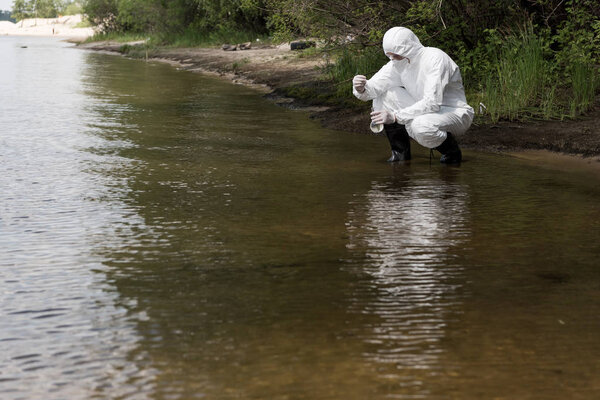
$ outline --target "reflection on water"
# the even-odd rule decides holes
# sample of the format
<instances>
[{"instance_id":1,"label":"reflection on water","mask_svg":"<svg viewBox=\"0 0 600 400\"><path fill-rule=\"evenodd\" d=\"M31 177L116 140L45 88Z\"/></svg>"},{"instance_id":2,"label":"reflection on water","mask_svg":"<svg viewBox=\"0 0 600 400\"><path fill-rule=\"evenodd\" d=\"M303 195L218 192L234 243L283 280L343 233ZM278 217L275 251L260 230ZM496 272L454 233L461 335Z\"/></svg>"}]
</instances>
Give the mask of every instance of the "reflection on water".
<instances>
[{"instance_id":1,"label":"reflection on water","mask_svg":"<svg viewBox=\"0 0 600 400\"><path fill-rule=\"evenodd\" d=\"M350 238L347 246L358 260L366 259L352 269L369 274L373 278L365 281L359 290L375 291L376 295L370 302L355 304L356 311L380 317L370 331L365 333L364 340L371 344L368 357L379 363L393 364L397 371L392 378L397 381L405 381L404 386L417 386L415 392L426 396L428 392L415 377L429 370L433 376L446 366L440 365L439 356L443 349L442 342L449 320L457 319L456 310L462 300L461 289L463 280L462 267L453 254L454 249L464 245L469 236L468 199L468 188L454 179L460 170L445 170L438 176L400 168L395 175L383 181L374 181L368 193L354 200L347 224Z\"/></svg>"},{"instance_id":2,"label":"reflection on water","mask_svg":"<svg viewBox=\"0 0 600 400\"><path fill-rule=\"evenodd\" d=\"M127 174L136 163L114 154L92 154L83 149L89 146L105 148L114 146L87 129L86 122L97 117L86 113L91 101L81 94L82 84L76 77L81 73L83 54L48 39L0 38L0 82L2 89L0 145L0 316L0 398L103 398L129 395L152 387L144 364L130 361L129 356L137 351L136 316L127 311L134 304L123 304L102 273L107 268L93 250L98 242L106 246L116 245L115 236L125 237L144 224L133 210L120 201L127 193L126 179L116 177L109 171L119 171L115 176ZM143 350L137 352L139 361L143 361Z\"/></svg>"},{"instance_id":3,"label":"reflection on water","mask_svg":"<svg viewBox=\"0 0 600 400\"><path fill-rule=\"evenodd\" d=\"M387 165L385 139L322 130L303 115L275 107L247 89L155 64L75 50L49 39L0 38L0 84L11 101L0 104L4 126L0 133L0 398L306 399L430 399L513 398L590 399L600 392L599 290L600 193L596 178L577 172L549 170L509 158L467 152L461 168L433 166L417 148L411 165Z\"/></svg>"}]
</instances>

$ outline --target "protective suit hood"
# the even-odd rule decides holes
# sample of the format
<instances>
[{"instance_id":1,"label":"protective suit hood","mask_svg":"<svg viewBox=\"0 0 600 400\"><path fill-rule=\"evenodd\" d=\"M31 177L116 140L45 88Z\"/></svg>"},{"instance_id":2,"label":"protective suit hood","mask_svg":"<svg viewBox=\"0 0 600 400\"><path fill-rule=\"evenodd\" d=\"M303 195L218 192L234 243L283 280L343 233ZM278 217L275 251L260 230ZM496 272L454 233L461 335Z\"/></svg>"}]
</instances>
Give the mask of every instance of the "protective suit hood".
<instances>
[{"instance_id":1,"label":"protective suit hood","mask_svg":"<svg viewBox=\"0 0 600 400\"><path fill-rule=\"evenodd\" d=\"M383 37L383 48L385 53L393 53L412 60L419 54L424 47L422 45L417 37L410 29L402 27L395 27L388 30Z\"/></svg>"},{"instance_id":2,"label":"protective suit hood","mask_svg":"<svg viewBox=\"0 0 600 400\"><path fill-rule=\"evenodd\" d=\"M447 137L448 129L456 136L465 132L472 122L474 113L472 108L467 104L460 70L457 64L443 50L433 47L424 47L414 33L409 29L402 27L395 27L388 30L383 37L383 50L406 58L402 60L393 59L382 66L366 83L361 93L353 85L353 95L362 100L373 100L374 109L387 111L393 113L397 123L405 126L410 136L425 147L432 148L440 146Z\"/></svg>"}]
</instances>

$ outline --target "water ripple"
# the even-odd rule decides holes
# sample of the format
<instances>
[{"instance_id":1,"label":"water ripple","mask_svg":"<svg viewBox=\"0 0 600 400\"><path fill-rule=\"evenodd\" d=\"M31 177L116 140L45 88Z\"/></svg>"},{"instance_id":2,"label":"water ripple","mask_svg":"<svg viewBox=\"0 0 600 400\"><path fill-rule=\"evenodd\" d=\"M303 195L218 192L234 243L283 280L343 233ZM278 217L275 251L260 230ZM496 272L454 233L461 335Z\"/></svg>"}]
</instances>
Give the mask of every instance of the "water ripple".
<instances>
[{"instance_id":1,"label":"water ripple","mask_svg":"<svg viewBox=\"0 0 600 400\"><path fill-rule=\"evenodd\" d=\"M2 64L1 85L8 88L11 101L2 103L3 128L0 132L0 232L0 285L0 395L3 399L22 398L107 398L132 392L134 387L147 390L152 376L127 359L136 349L135 314L130 314L120 303L118 296L97 272L106 269L97 253L97 246L117 246L115 231L143 227L135 212L121 202L124 191L123 180L118 177L132 162L112 153L95 154L87 150L127 146L93 134L97 127L85 124L93 118L91 99L83 95L72 77L79 74L83 53L40 39L11 39L1 41L0 53L10 54L16 40L31 40L30 52L21 52L8 57L14 64ZM118 124L95 115L98 125L118 129ZM70 73L69 85L61 86L59 77ZM16 79L17 85L5 85L5 79ZM108 396L103 387L115 385ZM16 63L21 63L20 70L12 69Z\"/></svg>"},{"instance_id":2,"label":"water ripple","mask_svg":"<svg viewBox=\"0 0 600 400\"><path fill-rule=\"evenodd\" d=\"M445 331L449 321L454 318L453 311L460 302L460 285L461 269L453 260L453 252L469 237L468 222L468 194L463 186L438 179L425 178L406 181L399 179L381 182L373 182L371 190L366 194L364 199L357 199L348 215L347 229L350 236L348 247L355 255L365 254L350 261L354 273L367 273L370 277L356 290L361 302L353 305L354 312L378 317L372 323L371 330L362 334L365 342L376 347L365 355L378 362L395 364L399 369L413 370L437 368L440 354L444 351L438 344L445 336ZM371 302L363 302L368 293L372 298Z\"/></svg>"}]
</instances>

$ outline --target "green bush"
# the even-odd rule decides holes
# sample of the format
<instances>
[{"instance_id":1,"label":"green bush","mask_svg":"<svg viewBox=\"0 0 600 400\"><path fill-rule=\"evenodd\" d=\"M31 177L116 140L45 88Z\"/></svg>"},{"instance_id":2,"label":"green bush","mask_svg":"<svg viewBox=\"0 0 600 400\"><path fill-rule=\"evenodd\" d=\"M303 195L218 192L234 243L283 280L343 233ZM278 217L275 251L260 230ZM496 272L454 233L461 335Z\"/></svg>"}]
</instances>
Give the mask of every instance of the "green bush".
<instances>
[{"instance_id":1,"label":"green bush","mask_svg":"<svg viewBox=\"0 0 600 400\"><path fill-rule=\"evenodd\" d=\"M598 83L595 67L586 63L576 62L571 69L572 96L569 104L570 116L574 117L587 111L593 106Z\"/></svg>"},{"instance_id":2,"label":"green bush","mask_svg":"<svg viewBox=\"0 0 600 400\"><path fill-rule=\"evenodd\" d=\"M354 76L358 74L367 76L369 78L383 66L389 60L384 54L380 47L368 47L363 49L353 50L346 48L342 50L335 63L328 66L327 71L336 88L337 95L341 97L349 95L352 87L351 81Z\"/></svg>"},{"instance_id":3,"label":"green bush","mask_svg":"<svg viewBox=\"0 0 600 400\"><path fill-rule=\"evenodd\" d=\"M226 43L231 44L250 42L256 43L257 38L262 43L269 43L269 38L262 33L224 27L211 32L207 32L189 27L184 32L168 32L160 33L155 36L157 42L164 45L179 47L212 46L219 46Z\"/></svg>"},{"instance_id":4,"label":"green bush","mask_svg":"<svg viewBox=\"0 0 600 400\"><path fill-rule=\"evenodd\" d=\"M548 87L550 80L550 69L544 57L544 49L542 43L537 36L528 30L519 36L506 37L505 46L495 64L495 69L490 70L489 78L486 82L486 86L482 100L494 121L503 118L513 120L528 116L535 116L544 96L544 92Z\"/></svg>"},{"instance_id":5,"label":"green bush","mask_svg":"<svg viewBox=\"0 0 600 400\"><path fill-rule=\"evenodd\" d=\"M331 82L332 97L349 96L350 81L357 72L369 76L387 61L381 50L381 39L385 31L393 26L405 26L412 29L426 46L438 47L450 55L460 66L469 101L474 105L485 104L490 120L532 118L560 118L577 115L592 108L598 86L597 67L600 63L600 3L596 0L459 0L422 0L395 2L371 2L360 0L84 0L83 7L90 20L105 32L139 33L155 44L182 46L208 46L268 39L289 40L299 37L317 39L326 45L324 51L334 62L326 67L324 76ZM29 12L30 1L14 0L22 13Z\"/></svg>"},{"instance_id":6,"label":"green bush","mask_svg":"<svg viewBox=\"0 0 600 400\"><path fill-rule=\"evenodd\" d=\"M71 2L73 3L66 4L64 8L64 12L62 12L66 15L74 15L81 14L83 11L82 5L78 2Z\"/></svg>"}]
</instances>

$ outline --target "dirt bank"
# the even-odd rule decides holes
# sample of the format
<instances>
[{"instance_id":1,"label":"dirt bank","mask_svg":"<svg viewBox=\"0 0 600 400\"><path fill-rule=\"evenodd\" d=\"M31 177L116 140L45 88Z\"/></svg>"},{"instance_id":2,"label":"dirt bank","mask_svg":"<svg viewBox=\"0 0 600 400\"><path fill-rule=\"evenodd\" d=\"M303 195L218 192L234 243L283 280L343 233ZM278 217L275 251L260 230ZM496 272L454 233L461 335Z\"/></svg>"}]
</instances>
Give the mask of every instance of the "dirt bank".
<instances>
[{"instance_id":1,"label":"dirt bank","mask_svg":"<svg viewBox=\"0 0 600 400\"><path fill-rule=\"evenodd\" d=\"M317 99L310 100L286 97L284 93L290 93L290 88L316 88L328 84L320 80L322 68L327 61L321 56L308 56L298 57L298 53L291 51L289 45L273 46L254 45L251 50L235 51L224 51L219 48L173 48L153 49L149 54L152 59L173 64L187 70L215 75L238 83L256 86L277 102L292 108L308 109L311 113L311 117L320 120L325 127L339 130L371 134L368 128L368 110L363 112L333 104L324 104ZM518 123L499 123L495 125L475 125L464 135L459 138L462 147L479 150L505 152L512 152L524 150L547 150L569 154L577 154L587 157L600 156L600 107L597 107L592 113L576 121L553 121ZM121 43L107 42L95 42L78 46L85 49L119 52L133 48L140 43L131 43L125 46Z\"/></svg>"}]
</instances>

